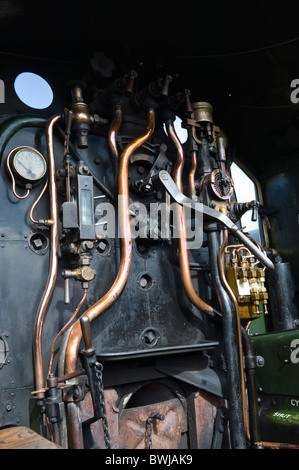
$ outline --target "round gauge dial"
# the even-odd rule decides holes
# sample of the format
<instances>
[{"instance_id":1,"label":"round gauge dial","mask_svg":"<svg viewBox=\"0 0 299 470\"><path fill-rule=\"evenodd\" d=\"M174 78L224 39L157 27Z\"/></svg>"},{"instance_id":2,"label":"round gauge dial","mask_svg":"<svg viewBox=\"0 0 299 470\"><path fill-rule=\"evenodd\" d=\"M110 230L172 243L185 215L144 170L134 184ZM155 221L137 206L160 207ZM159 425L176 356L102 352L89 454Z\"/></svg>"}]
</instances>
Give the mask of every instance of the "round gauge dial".
<instances>
[{"instance_id":1,"label":"round gauge dial","mask_svg":"<svg viewBox=\"0 0 299 470\"><path fill-rule=\"evenodd\" d=\"M12 162L14 173L23 181L27 181L33 183L37 182L42 179L46 172L47 166L45 158L38 151L33 148L29 147L24 147L17 151L14 157Z\"/></svg>"}]
</instances>

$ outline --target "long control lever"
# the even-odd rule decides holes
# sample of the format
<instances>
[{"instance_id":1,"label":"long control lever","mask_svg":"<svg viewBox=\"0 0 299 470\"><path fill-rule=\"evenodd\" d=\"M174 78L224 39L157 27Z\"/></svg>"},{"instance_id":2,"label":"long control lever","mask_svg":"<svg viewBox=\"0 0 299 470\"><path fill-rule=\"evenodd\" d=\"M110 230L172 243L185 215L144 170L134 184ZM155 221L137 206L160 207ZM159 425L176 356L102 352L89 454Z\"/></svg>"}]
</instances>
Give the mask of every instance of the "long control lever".
<instances>
[{"instance_id":1,"label":"long control lever","mask_svg":"<svg viewBox=\"0 0 299 470\"><path fill-rule=\"evenodd\" d=\"M273 263L239 228L224 214L203 204L198 203L187 197L182 193L180 191L168 172L164 170L157 173L153 179L153 183L161 185L162 184L171 197L180 205L186 205L191 208L196 212L204 215L223 224L231 232L243 243L266 268L273 270L275 269Z\"/></svg>"},{"instance_id":2,"label":"long control lever","mask_svg":"<svg viewBox=\"0 0 299 470\"><path fill-rule=\"evenodd\" d=\"M102 399L100 391L98 385L98 381L96 371L96 365L97 365L95 348L93 347L92 343L90 326L90 322L89 318L85 315L83 315L80 320L80 322L84 344L84 348L82 352L84 357L84 361L85 369L87 374L94 412L94 417L87 421L90 423L96 421L102 417Z\"/></svg>"}]
</instances>

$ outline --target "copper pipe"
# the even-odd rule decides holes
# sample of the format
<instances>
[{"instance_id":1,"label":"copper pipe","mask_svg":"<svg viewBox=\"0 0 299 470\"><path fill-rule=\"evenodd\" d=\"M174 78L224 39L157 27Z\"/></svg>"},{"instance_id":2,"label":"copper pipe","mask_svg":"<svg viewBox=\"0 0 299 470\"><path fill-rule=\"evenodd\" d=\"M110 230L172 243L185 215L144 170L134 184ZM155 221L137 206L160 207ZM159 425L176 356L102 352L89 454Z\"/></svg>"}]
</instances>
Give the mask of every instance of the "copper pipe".
<instances>
[{"instance_id":1,"label":"copper pipe","mask_svg":"<svg viewBox=\"0 0 299 470\"><path fill-rule=\"evenodd\" d=\"M242 340L241 325L239 309L239 305L235 296L230 286L227 281L224 270L223 258L223 254L228 242L228 232L225 227L223 230L223 241L218 254L218 258L219 272L222 283L230 298L235 308L236 320L237 325L238 345L239 356L240 366L240 372L243 410L245 429L248 437L249 433L248 413L247 406L247 401L245 381L245 376L243 366L243 349Z\"/></svg>"},{"instance_id":2,"label":"copper pipe","mask_svg":"<svg viewBox=\"0 0 299 470\"><path fill-rule=\"evenodd\" d=\"M196 197L195 180L195 174L197 166L197 153L194 149L191 154L191 163L192 163L190 172L189 173L189 188L190 198L193 199Z\"/></svg>"},{"instance_id":3,"label":"copper pipe","mask_svg":"<svg viewBox=\"0 0 299 470\"><path fill-rule=\"evenodd\" d=\"M33 216L33 213L36 206L41 199L44 193L45 192L48 185L48 180L46 180L46 182L41 192L33 204L29 215L30 219L33 223L38 224L39 222L40 221L35 220Z\"/></svg>"},{"instance_id":4,"label":"copper pipe","mask_svg":"<svg viewBox=\"0 0 299 470\"><path fill-rule=\"evenodd\" d=\"M260 441L255 443L255 448L260 449L258 448L273 449L299 449L299 445L294 444L282 443L270 442Z\"/></svg>"},{"instance_id":5,"label":"copper pipe","mask_svg":"<svg viewBox=\"0 0 299 470\"><path fill-rule=\"evenodd\" d=\"M114 107L114 117L110 126L108 134L108 146L114 170L114 174L115 190L116 194L115 195L115 199L117 199L118 182L119 160L120 160L119 155L117 143L116 139L122 122L123 114L122 107L119 105ZM116 217L118 217L117 210L116 206ZM117 238L117 233L116 236Z\"/></svg>"},{"instance_id":6,"label":"copper pipe","mask_svg":"<svg viewBox=\"0 0 299 470\"><path fill-rule=\"evenodd\" d=\"M82 412L79 403L71 402L67 402L66 405L67 409L66 413L67 429L69 445L70 449L84 449L83 427L82 426L81 416Z\"/></svg>"},{"instance_id":7,"label":"copper pipe","mask_svg":"<svg viewBox=\"0 0 299 470\"><path fill-rule=\"evenodd\" d=\"M59 338L69 326L78 313L86 299L87 293L87 291L84 291L83 295L78 305L70 319L67 322L59 332L56 336L53 342L52 346L50 359L49 364L48 374L47 377L51 374L54 355L55 346L57 341Z\"/></svg>"},{"instance_id":8,"label":"copper pipe","mask_svg":"<svg viewBox=\"0 0 299 470\"><path fill-rule=\"evenodd\" d=\"M214 309L202 300L197 294L194 288L191 277L187 245L186 226L184 212L184 208L180 206L178 207L179 229L180 234L179 241L179 253L181 276L184 288L189 299L199 310L213 313ZM182 174L185 160L183 148L175 130L173 123L168 120L166 124L167 131L175 146L177 151L177 158L173 173L173 178L180 191L183 192Z\"/></svg>"},{"instance_id":9,"label":"copper pipe","mask_svg":"<svg viewBox=\"0 0 299 470\"><path fill-rule=\"evenodd\" d=\"M236 251L238 254L239 257L239 252L242 250L248 251L246 252L249 253L250 256L253 256L248 248L247 248L243 246L240 246L242 247L236 249ZM240 260L240 257L239 258Z\"/></svg>"},{"instance_id":10,"label":"copper pipe","mask_svg":"<svg viewBox=\"0 0 299 470\"><path fill-rule=\"evenodd\" d=\"M43 363L42 352L42 333L44 321L46 314L48 305L53 293L57 276L58 262L58 211L55 162L53 139L53 129L56 122L60 119L60 115L54 115L46 124L47 149L49 172L49 184L50 206L50 217L54 224L50 228L50 259L49 272L46 286L37 311L34 327L33 338L33 354L34 362L35 384L37 390L43 389L44 381ZM42 392L38 396L43 396Z\"/></svg>"},{"instance_id":11,"label":"copper pipe","mask_svg":"<svg viewBox=\"0 0 299 470\"><path fill-rule=\"evenodd\" d=\"M10 151L7 157L6 164L8 171L10 174L12 181L12 189L14 196L18 198L19 199L23 199L27 198L30 193L30 189L28 187L25 194L26 195L21 196L17 194L15 188L16 184L14 176L10 166L10 158L12 153L17 150L22 148L26 148L23 146L19 146Z\"/></svg>"},{"instance_id":12,"label":"copper pipe","mask_svg":"<svg viewBox=\"0 0 299 470\"><path fill-rule=\"evenodd\" d=\"M65 381L70 380L74 378L78 377L82 375L85 375L86 373L85 369L82 368L75 371L73 373L64 375L57 378L59 384L60 383L65 382Z\"/></svg>"},{"instance_id":13,"label":"copper pipe","mask_svg":"<svg viewBox=\"0 0 299 470\"><path fill-rule=\"evenodd\" d=\"M123 114L122 109L120 106L116 106L114 112L114 117L109 130L108 137L108 145L110 153L114 160L117 161L119 160L119 156L116 139L118 132L122 122L122 116Z\"/></svg>"},{"instance_id":14,"label":"copper pipe","mask_svg":"<svg viewBox=\"0 0 299 470\"><path fill-rule=\"evenodd\" d=\"M147 141L153 132L155 125L155 113L153 109L149 109L147 116L147 123L145 131L140 137L136 138L125 147L121 156L120 160L118 184L119 216L119 222L121 241L121 259L118 273L113 285L107 293L95 304L83 314L88 317L90 321L94 320L116 301L124 288L129 275L132 256L132 245L129 208L128 166L130 158L134 151ZM76 362L82 335L80 322L78 319L73 327L69 337L66 353L66 373L70 373L74 371L76 366Z\"/></svg>"},{"instance_id":15,"label":"copper pipe","mask_svg":"<svg viewBox=\"0 0 299 470\"><path fill-rule=\"evenodd\" d=\"M34 203L33 204L29 215L31 222L37 224L41 224L49 226L53 225L54 221L51 219L47 219L35 220L33 216L33 211L34 213L35 208L41 199L47 188L48 184L48 180L47 180L41 192Z\"/></svg>"}]
</instances>

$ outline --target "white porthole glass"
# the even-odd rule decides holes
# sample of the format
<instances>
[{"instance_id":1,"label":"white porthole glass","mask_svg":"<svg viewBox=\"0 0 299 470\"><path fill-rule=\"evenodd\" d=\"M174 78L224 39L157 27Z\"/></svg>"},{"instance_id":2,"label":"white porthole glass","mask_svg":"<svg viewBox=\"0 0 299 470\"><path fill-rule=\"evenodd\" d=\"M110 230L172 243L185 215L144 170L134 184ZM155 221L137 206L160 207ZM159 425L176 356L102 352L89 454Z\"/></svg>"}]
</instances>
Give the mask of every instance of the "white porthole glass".
<instances>
[{"instance_id":1,"label":"white porthole glass","mask_svg":"<svg viewBox=\"0 0 299 470\"><path fill-rule=\"evenodd\" d=\"M182 144L185 143L188 137L188 133L187 129L183 128L181 124L182 124L182 119L178 116L177 115L173 123L176 133L179 139ZM165 124L164 125L164 130L167 135L167 132Z\"/></svg>"},{"instance_id":2,"label":"white porthole glass","mask_svg":"<svg viewBox=\"0 0 299 470\"><path fill-rule=\"evenodd\" d=\"M236 163L232 163L231 168L231 173L234 183L234 187L236 198L238 202L249 202L253 200L258 200L256 184L252 180ZM252 212L248 211L242 216L241 221L242 227L244 227L246 231L250 232L251 236L260 243L262 238L262 235L260 229L260 215L257 221L251 221Z\"/></svg>"},{"instance_id":3,"label":"white porthole glass","mask_svg":"<svg viewBox=\"0 0 299 470\"><path fill-rule=\"evenodd\" d=\"M188 134L187 129L183 128L182 126L182 122L181 118L178 117L180 116L176 116L176 118L174 122L174 126L177 134L181 142L181 143L185 143L188 137Z\"/></svg>"},{"instance_id":4,"label":"white porthole glass","mask_svg":"<svg viewBox=\"0 0 299 470\"><path fill-rule=\"evenodd\" d=\"M23 103L32 108L37 109L44 109L50 106L53 100L53 93L52 89L47 81L43 78L37 74L30 72L23 72L16 77L14 84L14 88L16 93L18 97Z\"/></svg>"}]
</instances>

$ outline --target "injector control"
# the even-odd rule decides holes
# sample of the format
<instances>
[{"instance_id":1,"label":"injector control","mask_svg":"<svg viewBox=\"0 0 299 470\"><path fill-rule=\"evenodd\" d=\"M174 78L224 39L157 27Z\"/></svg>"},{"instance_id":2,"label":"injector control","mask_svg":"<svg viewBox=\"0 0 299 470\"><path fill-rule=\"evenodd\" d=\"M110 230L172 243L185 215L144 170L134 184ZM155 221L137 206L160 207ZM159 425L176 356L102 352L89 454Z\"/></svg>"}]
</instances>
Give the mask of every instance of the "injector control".
<instances>
[{"instance_id":1,"label":"injector control","mask_svg":"<svg viewBox=\"0 0 299 470\"><path fill-rule=\"evenodd\" d=\"M102 118L97 114L90 114L88 106L84 101L83 94L83 88L85 88L84 82L80 81L70 82L71 88L72 101L70 107L70 111L72 111L72 129L76 136L77 140L77 144L79 148L88 148L88 135L90 131L91 126L97 123L99 124L108 122L107 120ZM66 115L69 110L65 110Z\"/></svg>"},{"instance_id":2,"label":"injector control","mask_svg":"<svg viewBox=\"0 0 299 470\"><path fill-rule=\"evenodd\" d=\"M265 286L265 269L259 266L256 258L247 248L242 245L228 245L225 251L225 269L227 280L239 304L240 315L241 319L251 320L260 316L264 310L267 315L268 292Z\"/></svg>"},{"instance_id":3,"label":"injector control","mask_svg":"<svg viewBox=\"0 0 299 470\"><path fill-rule=\"evenodd\" d=\"M64 303L69 305L70 301L70 279L74 279L80 281L82 284L82 289L86 291L89 287L89 283L94 279L96 274L94 269L87 265L82 265L73 270L69 270L67 269L63 270L61 274L64 279ZM90 262L86 257L85 262Z\"/></svg>"},{"instance_id":4,"label":"injector control","mask_svg":"<svg viewBox=\"0 0 299 470\"><path fill-rule=\"evenodd\" d=\"M168 74L163 78L161 78L154 82L149 83L145 88L136 93L132 99L133 106L138 109L156 108L158 104L164 99L168 97L169 90L169 86L173 78Z\"/></svg>"},{"instance_id":5,"label":"injector control","mask_svg":"<svg viewBox=\"0 0 299 470\"><path fill-rule=\"evenodd\" d=\"M89 282L93 280L95 276L95 270L92 268L88 266L83 266L77 268L73 270L64 270L62 274L65 279L68 278L73 278L80 281L81 282Z\"/></svg>"},{"instance_id":6,"label":"injector control","mask_svg":"<svg viewBox=\"0 0 299 470\"><path fill-rule=\"evenodd\" d=\"M251 200L253 201L243 203L239 203L234 201L232 201L228 207L229 215L230 213L230 218L235 221L238 221L247 211L252 210L252 215L251 220L255 223L258 219L259 210L260 206L259 202L255 200Z\"/></svg>"}]
</instances>

